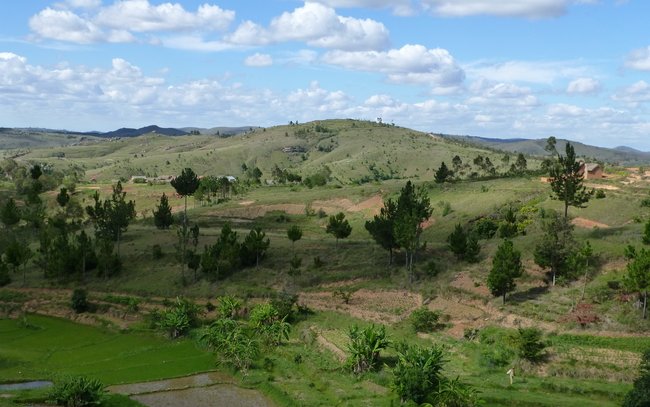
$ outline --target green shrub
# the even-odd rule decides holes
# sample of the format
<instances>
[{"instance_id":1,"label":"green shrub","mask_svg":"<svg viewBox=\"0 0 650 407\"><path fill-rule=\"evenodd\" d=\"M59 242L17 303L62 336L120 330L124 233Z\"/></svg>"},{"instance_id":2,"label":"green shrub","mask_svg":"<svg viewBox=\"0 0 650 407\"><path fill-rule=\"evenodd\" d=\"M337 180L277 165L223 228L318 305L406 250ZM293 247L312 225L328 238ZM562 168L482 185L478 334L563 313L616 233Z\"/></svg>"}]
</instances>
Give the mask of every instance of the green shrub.
<instances>
[{"instance_id":1,"label":"green shrub","mask_svg":"<svg viewBox=\"0 0 650 407\"><path fill-rule=\"evenodd\" d=\"M218 299L218 309L219 315L223 318L227 318L234 319L242 306L242 301L235 297L231 296L223 296Z\"/></svg>"},{"instance_id":2,"label":"green shrub","mask_svg":"<svg viewBox=\"0 0 650 407\"><path fill-rule=\"evenodd\" d=\"M435 330L439 325L440 315L440 311L432 311L427 308L423 306L417 309L412 312L409 318L411 324L416 332L431 332Z\"/></svg>"},{"instance_id":3,"label":"green shrub","mask_svg":"<svg viewBox=\"0 0 650 407\"><path fill-rule=\"evenodd\" d=\"M486 217L481 219L475 223L473 230L477 237L481 239L489 239L493 237L499 228L497 222L490 218Z\"/></svg>"},{"instance_id":4,"label":"green shrub","mask_svg":"<svg viewBox=\"0 0 650 407\"><path fill-rule=\"evenodd\" d=\"M56 383L49 392L47 397L49 401L59 406L72 407L81 407L97 405L101 403L104 393L104 385L98 380L80 376L68 377Z\"/></svg>"},{"instance_id":5,"label":"green shrub","mask_svg":"<svg viewBox=\"0 0 650 407\"><path fill-rule=\"evenodd\" d=\"M77 313L82 313L88 311L89 307L89 303L87 299L87 294L86 290L82 289L74 289L71 299L71 308Z\"/></svg>"},{"instance_id":6,"label":"green shrub","mask_svg":"<svg viewBox=\"0 0 650 407\"><path fill-rule=\"evenodd\" d=\"M606 197L606 194L604 190L600 189L598 189L597 191L596 189L595 198L598 199L602 199Z\"/></svg>"},{"instance_id":7,"label":"green shrub","mask_svg":"<svg viewBox=\"0 0 650 407\"><path fill-rule=\"evenodd\" d=\"M392 386L403 402L409 401L413 401L418 404L422 403L428 400L430 396L438 390L440 383L443 378L441 372L445 361L442 348L437 345L429 347L422 347L409 345L405 343L400 343L396 346L397 354L397 362L393 370L394 377Z\"/></svg>"},{"instance_id":8,"label":"green shrub","mask_svg":"<svg viewBox=\"0 0 650 407\"><path fill-rule=\"evenodd\" d=\"M349 340L348 349L350 355L346 363L347 367L355 374L360 374L377 368L379 363L379 356L381 351L389 346L390 342L387 337L385 328L383 325L379 327L372 325L365 328L360 328L356 325L351 327L348 333Z\"/></svg>"},{"instance_id":9,"label":"green shrub","mask_svg":"<svg viewBox=\"0 0 650 407\"><path fill-rule=\"evenodd\" d=\"M642 407L650 405L650 349L644 351L642 357L639 369L639 375L634 382L633 389L628 392L623 403L623 407Z\"/></svg>"},{"instance_id":10,"label":"green shrub","mask_svg":"<svg viewBox=\"0 0 650 407\"><path fill-rule=\"evenodd\" d=\"M174 304L160 314L159 327L167 332L172 339L174 339L187 334L191 328L198 326L198 317L200 309L195 303L183 298L177 297Z\"/></svg>"},{"instance_id":11,"label":"green shrub","mask_svg":"<svg viewBox=\"0 0 650 407\"><path fill-rule=\"evenodd\" d=\"M542 362L546 356L545 349L547 345L542 339L543 332L537 328L518 328L518 334L515 339L518 350L518 355L522 358L534 363Z\"/></svg>"},{"instance_id":12,"label":"green shrub","mask_svg":"<svg viewBox=\"0 0 650 407\"><path fill-rule=\"evenodd\" d=\"M164 254L160 245L158 244L154 244L152 247L152 258L155 260L161 259L164 255Z\"/></svg>"}]
</instances>

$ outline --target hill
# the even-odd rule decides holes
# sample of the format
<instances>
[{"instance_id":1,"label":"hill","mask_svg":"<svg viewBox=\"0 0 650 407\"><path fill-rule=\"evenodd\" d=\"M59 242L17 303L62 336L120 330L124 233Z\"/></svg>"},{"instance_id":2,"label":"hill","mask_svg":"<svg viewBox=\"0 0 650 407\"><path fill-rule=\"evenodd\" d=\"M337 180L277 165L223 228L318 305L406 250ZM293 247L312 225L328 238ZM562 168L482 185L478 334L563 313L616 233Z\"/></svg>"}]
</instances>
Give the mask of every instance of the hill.
<instances>
[{"instance_id":1,"label":"hill","mask_svg":"<svg viewBox=\"0 0 650 407\"><path fill-rule=\"evenodd\" d=\"M270 179L272 169L277 166L305 177L321 171L330 171L332 180L338 184L361 183L390 179L416 178L431 179L443 160L450 166L453 157L458 155L465 164L459 170L459 176L484 175L480 169L472 167L470 163L479 155L489 158L498 172L506 172L510 165L502 160L504 153L489 151L482 147L464 145L459 142L405 128L355 120L326 120L296 125L285 125L264 129L258 129L226 138L202 135L167 137L152 133L137 137L106 140L98 143L60 148L35 149L24 157L26 160L49 163L57 167L69 165L74 161L83 164L87 170L87 176L98 180L107 179L129 178L134 175L156 176L180 173L183 168L190 166L200 175L243 175L242 163L249 167L259 167L263 173L263 179ZM534 159L529 161L529 168L535 168L538 164Z\"/></svg>"},{"instance_id":2,"label":"hill","mask_svg":"<svg viewBox=\"0 0 650 407\"><path fill-rule=\"evenodd\" d=\"M623 146L614 148L613 149L594 146L578 142L570 141L574 147L577 155L596 161L601 161L625 166L642 164L650 162L650 152L644 152L628 147ZM548 152L545 151L546 139L509 139L487 138L468 136L461 136L445 135L444 137L477 146L504 151L522 153L537 156L547 156ZM563 153L567 140L563 139L557 139L557 150Z\"/></svg>"},{"instance_id":3,"label":"hill","mask_svg":"<svg viewBox=\"0 0 650 407\"><path fill-rule=\"evenodd\" d=\"M138 129L130 128L121 128L112 132L100 133L98 136L107 138L120 137L136 137L151 133L169 136L179 136L188 135L189 133L185 131L173 128L162 128L156 125L152 125L144 127Z\"/></svg>"}]
</instances>

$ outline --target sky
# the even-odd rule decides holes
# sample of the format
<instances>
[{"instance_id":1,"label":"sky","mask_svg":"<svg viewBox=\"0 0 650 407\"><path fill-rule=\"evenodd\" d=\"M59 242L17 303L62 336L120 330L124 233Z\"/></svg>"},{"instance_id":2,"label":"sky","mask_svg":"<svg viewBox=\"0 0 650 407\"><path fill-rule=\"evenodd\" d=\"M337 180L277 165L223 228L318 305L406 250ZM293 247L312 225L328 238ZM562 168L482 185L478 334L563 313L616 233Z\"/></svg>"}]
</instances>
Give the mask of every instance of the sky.
<instances>
[{"instance_id":1,"label":"sky","mask_svg":"<svg viewBox=\"0 0 650 407\"><path fill-rule=\"evenodd\" d=\"M625 145L650 152L650 2L646 0L315 0L311 1L275 0L19 0L0 1L0 127L42 127L80 131L103 131L154 124L166 127L264 126L336 118L375 120L429 132L499 138L562 138L607 147Z\"/></svg>"}]
</instances>

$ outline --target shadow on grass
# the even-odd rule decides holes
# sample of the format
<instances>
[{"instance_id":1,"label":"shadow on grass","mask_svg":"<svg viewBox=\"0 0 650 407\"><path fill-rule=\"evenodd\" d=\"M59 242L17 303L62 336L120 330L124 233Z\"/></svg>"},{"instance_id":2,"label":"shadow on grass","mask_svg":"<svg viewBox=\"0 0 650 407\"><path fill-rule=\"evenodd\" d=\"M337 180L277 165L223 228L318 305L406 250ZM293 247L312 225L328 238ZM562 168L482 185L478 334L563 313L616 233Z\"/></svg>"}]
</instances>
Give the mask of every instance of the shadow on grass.
<instances>
[{"instance_id":1,"label":"shadow on grass","mask_svg":"<svg viewBox=\"0 0 650 407\"><path fill-rule=\"evenodd\" d=\"M536 299L549 292L549 286L535 286L528 289L524 291L518 292L512 294L508 297L507 301L511 303L517 303L517 304Z\"/></svg>"}]
</instances>

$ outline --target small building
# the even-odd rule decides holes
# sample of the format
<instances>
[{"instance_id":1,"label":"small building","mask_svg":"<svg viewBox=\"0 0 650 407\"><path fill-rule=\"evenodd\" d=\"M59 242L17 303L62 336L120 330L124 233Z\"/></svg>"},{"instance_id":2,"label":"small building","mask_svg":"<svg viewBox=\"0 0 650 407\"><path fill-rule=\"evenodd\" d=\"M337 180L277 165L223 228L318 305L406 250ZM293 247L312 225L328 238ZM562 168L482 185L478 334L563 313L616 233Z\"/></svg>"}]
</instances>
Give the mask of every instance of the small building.
<instances>
[{"instance_id":1,"label":"small building","mask_svg":"<svg viewBox=\"0 0 650 407\"><path fill-rule=\"evenodd\" d=\"M580 165L581 165L579 173L583 176L584 179L601 179L604 177L604 173L603 169L601 165L597 163L589 163L581 162Z\"/></svg>"}]
</instances>

